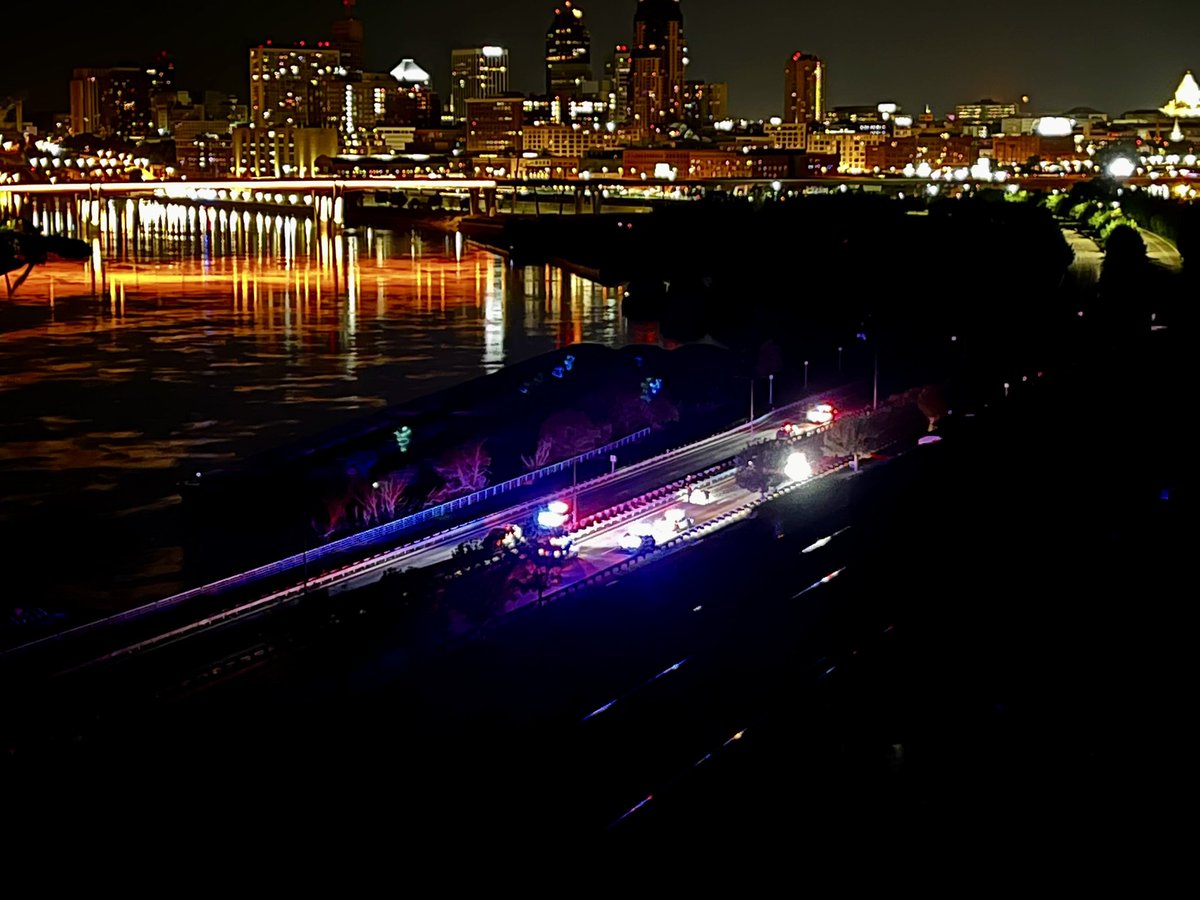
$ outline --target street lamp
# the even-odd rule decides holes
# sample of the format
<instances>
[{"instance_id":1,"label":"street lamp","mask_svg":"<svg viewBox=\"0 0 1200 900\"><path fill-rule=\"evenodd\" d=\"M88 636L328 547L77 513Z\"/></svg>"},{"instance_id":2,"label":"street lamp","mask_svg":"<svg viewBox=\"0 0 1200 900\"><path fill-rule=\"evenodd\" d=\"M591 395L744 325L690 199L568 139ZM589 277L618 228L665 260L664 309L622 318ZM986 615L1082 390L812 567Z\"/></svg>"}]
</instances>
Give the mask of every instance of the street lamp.
<instances>
[{"instance_id":1,"label":"street lamp","mask_svg":"<svg viewBox=\"0 0 1200 900\"><path fill-rule=\"evenodd\" d=\"M769 374L769 408L773 409L774 406L773 401L773 386L774 374Z\"/></svg>"},{"instance_id":2,"label":"street lamp","mask_svg":"<svg viewBox=\"0 0 1200 900\"><path fill-rule=\"evenodd\" d=\"M873 405L872 406L873 411L877 410L878 405L879 383L879 362L878 347L875 348L874 363Z\"/></svg>"},{"instance_id":3,"label":"street lamp","mask_svg":"<svg viewBox=\"0 0 1200 900\"><path fill-rule=\"evenodd\" d=\"M808 373L809 361L805 359L804 364L804 389L807 390L808 386Z\"/></svg>"},{"instance_id":4,"label":"street lamp","mask_svg":"<svg viewBox=\"0 0 1200 900\"><path fill-rule=\"evenodd\" d=\"M837 349L838 353L838 371L840 375L843 371L842 360L844 347L839 345Z\"/></svg>"}]
</instances>

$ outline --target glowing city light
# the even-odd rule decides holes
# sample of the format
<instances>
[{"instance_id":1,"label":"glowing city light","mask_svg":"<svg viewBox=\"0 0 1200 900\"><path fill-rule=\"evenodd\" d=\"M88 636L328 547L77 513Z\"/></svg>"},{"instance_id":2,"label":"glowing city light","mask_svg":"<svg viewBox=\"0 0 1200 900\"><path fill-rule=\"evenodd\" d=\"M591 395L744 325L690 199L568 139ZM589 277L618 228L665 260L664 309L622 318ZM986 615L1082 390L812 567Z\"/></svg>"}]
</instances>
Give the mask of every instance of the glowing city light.
<instances>
[{"instance_id":1,"label":"glowing city light","mask_svg":"<svg viewBox=\"0 0 1200 900\"><path fill-rule=\"evenodd\" d=\"M1115 178L1127 178L1133 175L1136 170L1136 166L1132 160L1124 157L1120 157L1115 159L1108 165L1107 170L1108 174Z\"/></svg>"}]
</instances>

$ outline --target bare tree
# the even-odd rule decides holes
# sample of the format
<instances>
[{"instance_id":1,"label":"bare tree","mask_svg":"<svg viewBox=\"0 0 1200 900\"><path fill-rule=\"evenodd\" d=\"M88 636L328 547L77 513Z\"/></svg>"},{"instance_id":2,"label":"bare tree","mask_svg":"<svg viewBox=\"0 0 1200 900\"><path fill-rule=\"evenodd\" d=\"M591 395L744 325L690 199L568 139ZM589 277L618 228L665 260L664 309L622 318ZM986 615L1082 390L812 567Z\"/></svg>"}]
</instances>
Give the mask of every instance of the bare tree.
<instances>
[{"instance_id":1,"label":"bare tree","mask_svg":"<svg viewBox=\"0 0 1200 900\"><path fill-rule=\"evenodd\" d=\"M824 448L826 455L841 458L850 458L852 470L857 472L860 459L868 455L871 450L870 444L872 439L871 430L865 417L857 416L840 419L824 436Z\"/></svg>"},{"instance_id":2,"label":"bare tree","mask_svg":"<svg viewBox=\"0 0 1200 900\"><path fill-rule=\"evenodd\" d=\"M541 427L540 440L550 441L552 459L565 459L590 451L604 442L604 430L594 424L586 414L573 410L567 410L548 417Z\"/></svg>"},{"instance_id":3,"label":"bare tree","mask_svg":"<svg viewBox=\"0 0 1200 900\"><path fill-rule=\"evenodd\" d=\"M537 446L532 456L521 455L521 459L527 470L531 471L542 468L547 465L551 458L553 443L549 438L543 435L539 438Z\"/></svg>"},{"instance_id":4,"label":"bare tree","mask_svg":"<svg viewBox=\"0 0 1200 900\"><path fill-rule=\"evenodd\" d=\"M339 530L347 518L348 512L348 498L345 494L328 495L323 502L323 515L320 519L320 526L317 530L327 538ZM313 525L317 524L316 518Z\"/></svg>"},{"instance_id":5,"label":"bare tree","mask_svg":"<svg viewBox=\"0 0 1200 900\"><path fill-rule=\"evenodd\" d=\"M353 488L350 498L352 509L357 513L357 517L362 525L368 526L374 523L379 517L382 506L382 498L378 489L370 482L360 481Z\"/></svg>"},{"instance_id":6,"label":"bare tree","mask_svg":"<svg viewBox=\"0 0 1200 900\"><path fill-rule=\"evenodd\" d=\"M412 481L412 474L406 471L392 473L379 481L378 493L381 511L389 520L395 517L398 508L402 508L402 497Z\"/></svg>"},{"instance_id":7,"label":"bare tree","mask_svg":"<svg viewBox=\"0 0 1200 900\"><path fill-rule=\"evenodd\" d=\"M439 502L481 490L489 484L491 458L484 448L484 441L457 448L447 453L433 469L444 479L443 487L431 494L431 499Z\"/></svg>"}]
</instances>

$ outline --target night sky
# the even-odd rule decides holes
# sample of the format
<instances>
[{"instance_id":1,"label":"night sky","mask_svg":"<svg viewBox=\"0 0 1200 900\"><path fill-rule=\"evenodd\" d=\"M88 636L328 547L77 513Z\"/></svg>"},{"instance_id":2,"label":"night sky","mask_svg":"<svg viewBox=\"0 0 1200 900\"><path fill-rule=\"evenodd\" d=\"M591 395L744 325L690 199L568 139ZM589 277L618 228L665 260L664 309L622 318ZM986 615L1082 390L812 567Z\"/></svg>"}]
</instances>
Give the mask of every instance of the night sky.
<instances>
[{"instance_id":1,"label":"night sky","mask_svg":"<svg viewBox=\"0 0 1200 900\"><path fill-rule=\"evenodd\" d=\"M818 54L829 62L830 104L865 104L891 98L911 111L929 102L939 114L955 103L985 97L1010 100L1026 92L1037 111L1052 112L1083 104L1113 113L1163 104L1186 68L1200 69L1200 4L1190 0L1093 0L1088 3L1027 5L1027 13L1006 13L1004 4L970 4L939 15L901 12L892 0L862 0L847 4L809 3L793 0L683 0L685 28L691 52L690 77L730 82L731 113L758 118L781 113L783 61L796 49ZM71 68L140 63L154 50L168 49L176 58L178 86L197 92L213 87L247 97L246 48L269 37L280 43L299 38L324 39L341 6L337 0L213 0L196 4L150 3L146 14L125 5L63 0L46 4L24 3L4 10L4 51L0 61L0 95L26 92L29 111L67 110ZM383 71L409 55L433 74L438 91L445 92L450 48L495 43L511 48L515 91L540 91L544 83L540 59L554 4L548 0L360 0L357 13L366 25L368 65ZM635 0L579 0L590 24L597 69L613 43L631 38Z\"/></svg>"}]
</instances>

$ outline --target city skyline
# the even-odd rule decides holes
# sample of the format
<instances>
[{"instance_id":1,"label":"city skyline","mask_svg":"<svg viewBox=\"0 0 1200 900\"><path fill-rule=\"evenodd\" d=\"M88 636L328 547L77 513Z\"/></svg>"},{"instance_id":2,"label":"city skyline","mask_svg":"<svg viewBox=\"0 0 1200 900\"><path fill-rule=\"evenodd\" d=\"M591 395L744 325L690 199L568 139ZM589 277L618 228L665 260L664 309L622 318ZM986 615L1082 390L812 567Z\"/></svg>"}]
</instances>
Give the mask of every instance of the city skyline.
<instances>
[{"instance_id":1,"label":"city skyline","mask_svg":"<svg viewBox=\"0 0 1200 900\"><path fill-rule=\"evenodd\" d=\"M1128 29L1104 11L1116 3L1093 4L1092 18L1081 22L1073 13L1048 11L1034 23L1023 19L999 20L986 10L966 10L945 28L917 19L886 25L884 4L863 0L853 21L866 24L850 33L835 12L798 9L780 0L751 0L756 15L732 19L726 6L713 0L684 0L682 7L690 52L689 77L730 82L730 113L755 119L781 115L782 63L796 50L821 56L831 68L829 106L893 100L912 111L928 102L938 111L978 98L1014 99L1028 93L1031 108L1049 113L1084 104L1112 113L1162 105L1185 70L1200 66L1192 37L1200 26L1200 8L1180 9L1177 3L1150 2L1139 9L1145 22L1171 21L1174 27L1156 38L1152 54L1130 55ZM68 0L60 6L65 22L51 43L20 42L6 53L9 64L0 75L0 95L26 93L28 111L52 112L67 108L71 68L139 63L166 49L176 61L180 89L218 89L248 95L245 61L248 48L270 38L278 45L298 39L326 39L341 6L329 0L312 0L301 7L268 1L248 10L223 0L210 2L206 18L220 28L182 28L173 36L157 22L126 21L100 44L95 41L95 23L83 3ZM512 50L512 90L540 94L545 82L544 39L555 5L544 0L520 0L505 14L478 0L461 0L453 18L437 7L396 8L374 0L361 0L356 13L365 23L367 68L387 72L403 57L413 58L431 72L437 90L447 90L451 48L496 43ZM594 58L603 59L614 44L631 40L636 2L581 4L592 33ZM18 33L45 27L32 11L18 10L8 15Z\"/></svg>"}]
</instances>

